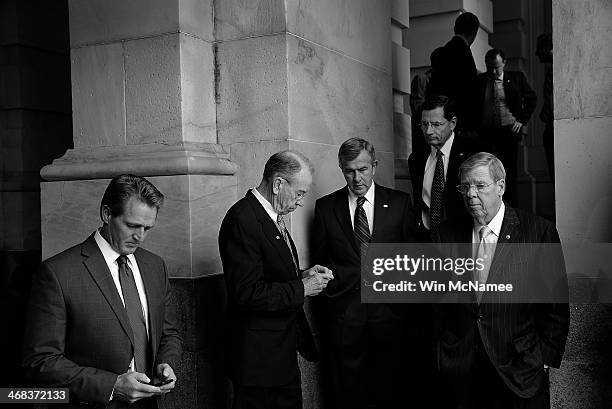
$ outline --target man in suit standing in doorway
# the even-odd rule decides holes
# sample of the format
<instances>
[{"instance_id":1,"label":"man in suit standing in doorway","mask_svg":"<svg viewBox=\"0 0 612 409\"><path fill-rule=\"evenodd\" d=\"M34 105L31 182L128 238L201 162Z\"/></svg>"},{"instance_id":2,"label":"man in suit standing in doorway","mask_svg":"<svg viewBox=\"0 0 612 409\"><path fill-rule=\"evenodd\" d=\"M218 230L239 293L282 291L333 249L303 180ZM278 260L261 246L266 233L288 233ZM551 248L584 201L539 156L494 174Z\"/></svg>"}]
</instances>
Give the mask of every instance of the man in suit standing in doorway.
<instances>
[{"instance_id":1,"label":"man in suit standing in doorway","mask_svg":"<svg viewBox=\"0 0 612 409\"><path fill-rule=\"evenodd\" d=\"M285 225L285 216L301 207L305 196L310 189L314 170L307 157L296 151L282 151L271 156L266 163L260 185L248 191L245 196L231 207L224 218L219 233L219 246L228 298L227 309L227 322L228 332L226 354L229 375L234 385L233 409L302 409L301 379L297 356L297 350L306 360L317 360L317 353L311 331L303 309L305 298L319 294L333 277L329 269L317 265L307 270L302 270L294 243Z\"/></svg>"},{"instance_id":2,"label":"man in suit standing in doorway","mask_svg":"<svg viewBox=\"0 0 612 409\"><path fill-rule=\"evenodd\" d=\"M489 153L481 152L471 156L459 167L460 182L457 188L462 194L465 206L472 217L470 221L449 221L440 227L440 241L447 243L472 243L477 250L471 257L482 259L484 268L474 270L470 279L476 284L513 284L513 291L501 292L476 290L462 295L469 298L458 304L439 305L436 322L439 332L437 345L439 369L443 381L442 389L448 391L443 397L443 408L502 409L543 409L550 408L549 367L559 368L564 351L569 327L569 307L567 303L567 279L557 231L553 224L542 218L509 206L503 200L505 189L505 171L500 159Z\"/></svg>"},{"instance_id":3,"label":"man in suit standing in doorway","mask_svg":"<svg viewBox=\"0 0 612 409\"><path fill-rule=\"evenodd\" d=\"M418 387L408 379L409 372L422 376L418 368L418 359L426 355L420 344L420 315L414 314L407 326L386 304L362 304L360 295L361 281L361 261L370 243L403 243L416 241L414 213L409 195L373 182L378 164L374 147L369 141L359 138L350 138L341 145L338 154L339 166L346 182L346 186L316 201L313 234L313 255L315 262L329 266L334 272L335 279L327 286L324 297L319 297L317 314L324 323L325 337L322 342L329 362L332 381L333 407L357 409L371 407L390 409L404 406L407 387L418 394ZM414 353L411 370L407 370L405 362Z\"/></svg>"},{"instance_id":4,"label":"man in suit standing in doorway","mask_svg":"<svg viewBox=\"0 0 612 409\"><path fill-rule=\"evenodd\" d=\"M445 95L455 102L457 107L457 115L460 120L457 125L459 130L469 137L476 137L477 125L477 118L476 101L474 97L474 88L477 74L478 74L472 53L470 48L476 39L480 24L477 16L469 12L463 12L456 18L454 26L454 36L445 45L434 50L430 57L432 65L432 75L428 90L428 95Z\"/></svg>"},{"instance_id":5,"label":"man in suit standing in doorway","mask_svg":"<svg viewBox=\"0 0 612 409\"><path fill-rule=\"evenodd\" d=\"M505 70L506 61L504 53L501 49L490 49L485 56L485 61L488 72L478 75L476 89L479 100L478 107L480 107L480 138L486 144L487 150L496 155L502 162L506 170L506 201L515 206L517 205L517 164L519 143L526 132L527 123L535 109L537 97L523 73L519 71L511 71Z\"/></svg>"},{"instance_id":6,"label":"man in suit standing in doorway","mask_svg":"<svg viewBox=\"0 0 612 409\"><path fill-rule=\"evenodd\" d=\"M165 197L146 179L132 175L121 175L112 179L105 192L100 205L100 216L104 224L83 242L45 261L34 278L26 327L24 364L26 372L37 386L69 388L70 407L81 408L94 406L113 408L164 408L164 401L160 397L174 388L177 379L174 371L181 356L181 342L171 301L168 274L165 264L159 256L140 248L150 230L155 226L159 210Z\"/></svg>"},{"instance_id":7,"label":"man in suit standing in doorway","mask_svg":"<svg viewBox=\"0 0 612 409\"><path fill-rule=\"evenodd\" d=\"M424 150L412 153L409 158L409 166L412 183L413 194L421 241L428 241L431 237L435 242L440 223L451 218L463 218L468 217L463 206L460 195L456 191L455 187L458 181L457 172L460 164L471 154L475 152L474 141L464 139L462 135L455 132L457 122L462 119L457 117L454 103L447 96L429 96L423 104L423 110L421 118L421 128L426 142Z\"/></svg>"}]
</instances>

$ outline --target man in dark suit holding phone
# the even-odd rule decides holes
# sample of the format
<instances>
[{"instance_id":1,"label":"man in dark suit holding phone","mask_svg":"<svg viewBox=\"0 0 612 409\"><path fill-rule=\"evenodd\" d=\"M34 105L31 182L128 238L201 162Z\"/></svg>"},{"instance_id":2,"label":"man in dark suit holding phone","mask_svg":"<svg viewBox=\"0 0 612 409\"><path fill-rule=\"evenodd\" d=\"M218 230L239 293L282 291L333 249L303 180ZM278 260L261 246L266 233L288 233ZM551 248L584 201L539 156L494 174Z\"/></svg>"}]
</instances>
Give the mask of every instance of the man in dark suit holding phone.
<instances>
[{"instance_id":1,"label":"man in dark suit holding phone","mask_svg":"<svg viewBox=\"0 0 612 409\"><path fill-rule=\"evenodd\" d=\"M181 356L181 339L178 332L170 296L170 286L165 263L159 256L140 248L150 230L155 224L164 196L146 179L132 175L121 175L112 179L103 196L100 207L100 216L104 225L83 242L43 262L34 278L24 340L24 366L27 374L35 385L45 387L69 387L70 407L81 408L94 406L112 408L164 408L163 396L174 388L176 380L175 368Z\"/></svg>"},{"instance_id":2,"label":"man in dark suit holding phone","mask_svg":"<svg viewBox=\"0 0 612 409\"><path fill-rule=\"evenodd\" d=\"M228 297L227 308L227 341L226 356L229 376L234 386L233 409L302 409L301 379L297 357L297 350L307 361L318 359L313 337L303 309L305 297L318 295L333 277L329 269L317 265L307 270L302 270L294 243L285 224L285 216L300 207L312 183L313 168L306 156L294 151L282 151L271 156L266 163L260 185L248 191L245 196L230 208L223 220L218 239Z\"/></svg>"}]
</instances>

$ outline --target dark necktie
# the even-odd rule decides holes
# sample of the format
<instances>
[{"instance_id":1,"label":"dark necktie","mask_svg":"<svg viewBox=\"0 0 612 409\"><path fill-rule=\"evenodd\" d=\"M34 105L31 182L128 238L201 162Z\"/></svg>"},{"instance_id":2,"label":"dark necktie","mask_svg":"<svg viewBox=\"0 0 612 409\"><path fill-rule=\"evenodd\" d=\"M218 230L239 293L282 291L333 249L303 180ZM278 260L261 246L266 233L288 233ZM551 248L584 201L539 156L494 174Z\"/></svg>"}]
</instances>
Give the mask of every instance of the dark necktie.
<instances>
[{"instance_id":1,"label":"dark necktie","mask_svg":"<svg viewBox=\"0 0 612 409\"><path fill-rule=\"evenodd\" d=\"M298 272L298 268L295 255L294 255L292 246L289 238L289 234L285 224L284 219L282 215L278 214L277 218L277 222L278 228L281 233L286 244L291 254L294 267L296 271L296 273Z\"/></svg>"},{"instance_id":2,"label":"dark necktie","mask_svg":"<svg viewBox=\"0 0 612 409\"><path fill-rule=\"evenodd\" d=\"M438 149L436 157L436 165L432 184L430 206L430 229L432 234L432 238L437 236L439 226L442 220L442 209L444 189L445 185L443 156L442 152Z\"/></svg>"},{"instance_id":3,"label":"dark necktie","mask_svg":"<svg viewBox=\"0 0 612 409\"><path fill-rule=\"evenodd\" d=\"M354 233L358 244L368 246L370 239L370 232L367 218L363 205L366 201L365 197L357 197L357 205L354 216Z\"/></svg>"},{"instance_id":4,"label":"dark necktie","mask_svg":"<svg viewBox=\"0 0 612 409\"><path fill-rule=\"evenodd\" d=\"M123 295L126 310L132 329L134 341L133 349L135 366L135 371L143 373L148 372L147 358L148 342L147 332L142 307L133 275L132 271L128 264L128 258L124 255L120 255L117 259L119 270L119 279Z\"/></svg>"}]
</instances>

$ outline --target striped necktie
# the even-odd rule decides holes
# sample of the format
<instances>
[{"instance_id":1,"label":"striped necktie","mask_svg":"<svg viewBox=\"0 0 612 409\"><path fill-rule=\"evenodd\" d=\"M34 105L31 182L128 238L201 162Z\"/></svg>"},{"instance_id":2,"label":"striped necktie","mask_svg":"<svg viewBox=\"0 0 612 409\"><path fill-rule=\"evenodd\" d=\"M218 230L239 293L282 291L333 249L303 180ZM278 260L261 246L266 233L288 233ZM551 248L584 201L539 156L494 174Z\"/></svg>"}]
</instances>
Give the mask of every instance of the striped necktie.
<instances>
[{"instance_id":1,"label":"striped necktie","mask_svg":"<svg viewBox=\"0 0 612 409\"><path fill-rule=\"evenodd\" d=\"M284 221L283 215L277 214L277 226L282 235L285 242L290 251L294 267L297 273L299 270L297 263L296 258L293 252L293 250L289 236L289 234Z\"/></svg>"},{"instance_id":2,"label":"striped necktie","mask_svg":"<svg viewBox=\"0 0 612 409\"><path fill-rule=\"evenodd\" d=\"M367 247L369 243L370 239L370 232L367 217L363 206L366 200L365 197L357 197L357 205L354 216L354 232L356 240L359 245L363 244Z\"/></svg>"}]
</instances>

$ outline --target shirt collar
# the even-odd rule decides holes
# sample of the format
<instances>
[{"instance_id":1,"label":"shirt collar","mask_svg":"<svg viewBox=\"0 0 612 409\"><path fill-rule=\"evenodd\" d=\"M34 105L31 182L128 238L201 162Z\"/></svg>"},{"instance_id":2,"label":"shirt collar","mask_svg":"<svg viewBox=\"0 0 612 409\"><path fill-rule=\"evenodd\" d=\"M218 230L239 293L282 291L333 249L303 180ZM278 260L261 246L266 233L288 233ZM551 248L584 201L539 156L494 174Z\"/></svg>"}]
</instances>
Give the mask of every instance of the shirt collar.
<instances>
[{"instance_id":1,"label":"shirt collar","mask_svg":"<svg viewBox=\"0 0 612 409\"><path fill-rule=\"evenodd\" d=\"M499 237L505 213L505 206L503 200L497 213L494 217L488 224L488 226L495 235ZM476 222L474 224L474 231L478 238L478 233L483 226Z\"/></svg>"},{"instance_id":2,"label":"shirt collar","mask_svg":"<svg viewBox=\"0 0 612 409\"><path fill-rule=\"evenodd\" d=\"M257 189L258 188L252 188L251 191L255 197L261 204L264 208L264 209L275 223L277 222L278 214L271 204Z\"/></svg>"},{"instance_id":3,"label":"shirt collar","mask_svg":"<svg viewBox=\"0 0 612 409\"><path fill-rule=\"evenodd\" d=\"M120 254L115 251L104 237L100 234L99 230L96 230L94 237L95 240L102 253L107 265L111 265L115 263ZM132 267L135 263L135 257L133 254L126 255Z\"/></svg>"},{"instance_id":4,"label":"shirt collar","mask_svg":"<svg viewBox=\"0 0 612 409\"><path fill-rule=\"evenodd\" d=\"M372 183L370 187L364 196L367 202L373 205L374 201L374 197L375 183ZM352 203L357 201L357 195L356 195L347 187L348 190L349 200Z\"/></svg>"},{"instance_id":5,"label":"shirt collar","mask_svg":"<svg viewBox=\"0 0 612 409\"><path fill-rule=\"evenodd\" d=\"M454 142L454 131L452 131L450 136L449 138L440 149L445 158L449 157L453 142ZM434 157L434 159L437 155L437 148L436 148L432 146L431 147L430 155Z\"/></svg>"}]
</instances>

